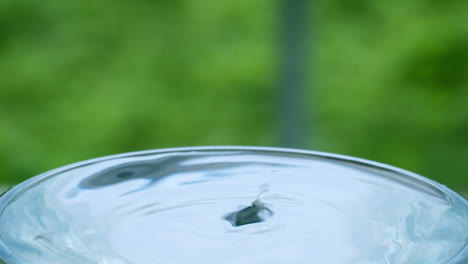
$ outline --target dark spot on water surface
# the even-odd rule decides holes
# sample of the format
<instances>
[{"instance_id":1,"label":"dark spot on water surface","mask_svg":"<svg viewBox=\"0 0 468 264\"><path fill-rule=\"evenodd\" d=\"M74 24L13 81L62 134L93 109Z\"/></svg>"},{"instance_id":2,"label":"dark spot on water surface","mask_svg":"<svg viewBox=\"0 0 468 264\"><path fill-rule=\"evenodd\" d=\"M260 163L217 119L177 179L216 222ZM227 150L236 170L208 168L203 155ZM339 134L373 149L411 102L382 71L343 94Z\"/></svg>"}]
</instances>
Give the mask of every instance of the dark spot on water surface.
<instances>
[{"instance_id":1,"label":"dark spot on water surface","mask_svg":"<svg viewBox=\"0 0 468 264\"><path fill-rule=\"evenodd\" d=\"M124 172L119 172L121 173L117 174L117 178L123 179L128 178L134 175L135 174L131 171L122 171Z\"/></svg>"},{"instance_id":2,"label":"dark spot on water surface","mask_svg":"<svg viewBox=\"0 0 468 264\"><path fill-rule=\"evenodd\" d=\"M224 219L231 223L232 226L236 227L251 224L263 222L270 218L275 213L258 200L255 200L251 205L238 211L233 212L225 216L224 215Z\"/></svg>"}]
</instances>

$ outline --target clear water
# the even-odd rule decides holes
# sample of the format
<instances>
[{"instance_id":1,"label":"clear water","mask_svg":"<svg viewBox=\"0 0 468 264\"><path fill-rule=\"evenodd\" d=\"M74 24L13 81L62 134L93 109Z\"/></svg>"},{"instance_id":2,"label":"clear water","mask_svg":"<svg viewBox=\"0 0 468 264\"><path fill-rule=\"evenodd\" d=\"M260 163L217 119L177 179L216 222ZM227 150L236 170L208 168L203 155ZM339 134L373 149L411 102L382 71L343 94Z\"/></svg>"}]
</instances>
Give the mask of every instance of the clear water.
<instances>
[{"instance_id":1,"label":"clear water","mask_svg":"<svg viewBox=\"0 0 468 264\"><path fill-rule=\"evenodd\" d=\"M464 200L453 199L444 191L420 178L414 178L386 169L354 161L299 153L289 153L266 150L212 150L184 151L128 156L93 162L38 178L23 185L0 198L0 248L0 256L7 264L89 264L180 264L185 263L264 264L287 263L360 264L388 263L421 264L464 263L467 259L459 253L468 243L468 210Z\"/></svg>"}]
</instances>

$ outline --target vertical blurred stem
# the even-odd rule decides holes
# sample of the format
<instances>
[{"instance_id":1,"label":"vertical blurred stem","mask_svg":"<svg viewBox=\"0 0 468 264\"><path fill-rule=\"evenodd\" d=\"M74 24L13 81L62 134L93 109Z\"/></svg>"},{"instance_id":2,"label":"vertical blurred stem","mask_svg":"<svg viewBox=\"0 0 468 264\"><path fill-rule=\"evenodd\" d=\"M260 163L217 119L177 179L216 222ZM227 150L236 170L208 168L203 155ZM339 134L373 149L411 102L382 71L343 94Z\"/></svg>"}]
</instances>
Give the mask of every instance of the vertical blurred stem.
<instances>
[{"instance_id":1,"label":"vertical blurred stem","mask_svg":"<svg viewBox=\"0 0 468 264\"><path fill-rule=\"evenodd\" d=\"M305 45L306 39L306 32L305 28L306 20L306 0L279 0L280 23L279 74L279 85L278 100L279 105L278 109L279 115L279 145L286 147L304 147L306 131L305 122L305 107L304 103L305 97L305 91L304 87L305 81L305 71L306 49Z\"/></svg>"}]
</instances>

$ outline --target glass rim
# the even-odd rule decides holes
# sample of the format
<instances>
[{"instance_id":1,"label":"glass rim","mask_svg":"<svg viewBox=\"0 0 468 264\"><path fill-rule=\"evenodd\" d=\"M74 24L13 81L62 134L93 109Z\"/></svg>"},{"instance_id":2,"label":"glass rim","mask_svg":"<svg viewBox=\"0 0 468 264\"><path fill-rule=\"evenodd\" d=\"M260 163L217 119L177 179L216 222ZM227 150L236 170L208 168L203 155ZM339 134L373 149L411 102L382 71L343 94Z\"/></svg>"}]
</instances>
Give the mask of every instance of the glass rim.
<instances>
[{"instance_id":1,"label":"glass rim","mask_svg":"<svg viewBox=\"0 0 468 264\"><path fill-rule=\"evenodd\" d=\"M456 192L441 184L435 181L420 175L391 165L356 157L319 151L307 150L291 148L255 146L197 146L195 147L181 147L154 149L130 152L105 156L77 162L50 170L32 177L20 183L1 194L0 195L0 218L7 206L19 195L23 192L49 178L66 171L104 161L121 158L162 154L169 153L198 152L249 151L253 153L257 152L283 154L294 154L327 159L344 162L348 162L385 171L390 173L394 173L407 178L425 189L429 188L440 193L446 198L461 204L468 212L468 201ZM0 264L4 261L8 264L28 264L19 257L10 252L8 247L0 237ZM468 259L468 240L461 250L446 262L440 264L461 264Z\"/></svg>"}]
</instances>

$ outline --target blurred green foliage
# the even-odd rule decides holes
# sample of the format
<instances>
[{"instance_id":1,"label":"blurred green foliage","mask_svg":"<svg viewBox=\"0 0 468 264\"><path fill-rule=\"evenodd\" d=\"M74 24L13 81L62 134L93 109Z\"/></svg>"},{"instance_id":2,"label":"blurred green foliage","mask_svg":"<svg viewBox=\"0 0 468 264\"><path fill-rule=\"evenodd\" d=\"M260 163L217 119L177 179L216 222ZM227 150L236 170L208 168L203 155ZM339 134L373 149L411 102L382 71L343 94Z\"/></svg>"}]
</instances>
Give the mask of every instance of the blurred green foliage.
<instances>
[{"instance_id":1,"label":"blurred green foliage","mask_svg":"<svg viewBox=\"0 0 468 264\"><path fill-rule=\"evenodd\" d=\"M0 9L0 182L12 184L53 168L77 161L115 153L157 148L198 145L277 145L276 118L276 87L278 82L279 10L273 1L197 1L191 0L155 1L117 1L1 0ZM458 190L468 188L468 88L468 33L466 23L468 7L464 1L416 0L412 1L322 0L310 5L310 35L308 59L309 63L306 101L309 112L310 138L306 148L361 157L395 165L430 177Z\"/></svg>"}]
</instances>

